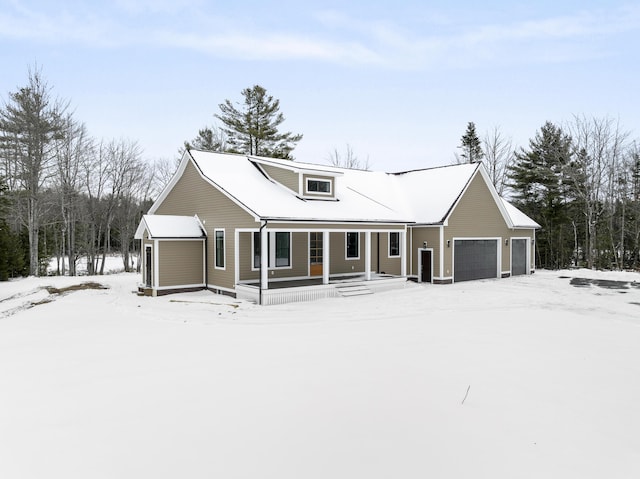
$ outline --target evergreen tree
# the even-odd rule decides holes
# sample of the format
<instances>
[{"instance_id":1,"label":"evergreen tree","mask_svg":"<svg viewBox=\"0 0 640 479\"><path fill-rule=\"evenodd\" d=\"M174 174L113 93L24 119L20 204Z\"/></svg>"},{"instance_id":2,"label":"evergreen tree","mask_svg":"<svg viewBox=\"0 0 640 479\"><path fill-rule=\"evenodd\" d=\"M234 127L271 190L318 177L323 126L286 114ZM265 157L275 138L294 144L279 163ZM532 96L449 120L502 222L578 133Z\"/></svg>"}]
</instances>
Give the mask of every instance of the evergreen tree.
<instances>
[{"instance_id":1,"label":"evergreen tree","mask_svg":"<svg viewBox=\"0 0 640 479\"><path fill-rule=\"evenodd\" d=\"M209 127L205 127L200 129L197 136L192 140L184 142L184 146L187 150L192 148L203 151L222 152L226 151L227 145L226 135L222 130L216 127L211 128Z\"/></svg>"},{"instance_id":2,"label":"evergreen tree","mask_svg":"<svg viewBox=\"0 0 640 479\"><path fill-rule=\"evenodd\" d=\"M62 136L62 118L67 108L67 104L51 98L50 89L39 70L29 72L28 85L9 95L10 101L0 111L0 146L16 158L15 170L20 186L26 197L25 206L26 213L22 219L29 233L30 275L39 275L39 236L43 211L41 200L45 185L50 175L54 157L54 141Z\"/></svg>"},{"instance_id":3,"label":"evergreen tree","mask_svg":"<svg viewBox=\"0 0 640 479\"><path fill-rule=\"evenodd\" d=\"M536 237L536 249L538 264L543 267L558 268L570 265L573 249L571 242L573 235L568 229L570 222L567 217L570 200L568 186L564 174L571 159L571 138L558 127L548 121L529 143L529 149L516 152L514 164L510 168L511 185L517 205L542 226Z\"/></svg>"},{"instance_id":4,"label":"evergreen tree","mask_svg":"<svg viewBox=\"0 0 640 479\"><path fill-rule=\"evenodd\" d=\"M20 236L11 230L7 217L10 206L10 199L8 195L8 188L4 179L0 176L0 281L5 281L10 278L26 274L24 258L25 254L25 249L20 240Z\"/></svg>"},{"instance_id":5,"label":"evergreen tree","mask_svg":"<svg viewBox=\"0 0 640 479\"><path fill-rule=\"evenodd\" d=\"M227 135L227 151L252 155L291 159L291 151L295 148L295 144L302 138L302 134L294 134L290 132L280 133L278 129L285 119L283 114L279 110L280 105L278 100L267 94L266 90L257 84L241 91L245 102L237 107L228 99L219 105L221 113L215 115L224 125L222 131Z\"/></svg>"},{"instance_id":6,"label":"evergreen tree","mask_svg":"<svg viewBox=\"0 0 640 479\"><path fill-rule=\"evenodd\" d=\"M480 141L477 135L474 122L469 122L465 133L461 138L461 145L458 147L463 151L460 155L461 160L460 163L476 163L482 160L484 156Z\"/></svg>"}]
</instances>

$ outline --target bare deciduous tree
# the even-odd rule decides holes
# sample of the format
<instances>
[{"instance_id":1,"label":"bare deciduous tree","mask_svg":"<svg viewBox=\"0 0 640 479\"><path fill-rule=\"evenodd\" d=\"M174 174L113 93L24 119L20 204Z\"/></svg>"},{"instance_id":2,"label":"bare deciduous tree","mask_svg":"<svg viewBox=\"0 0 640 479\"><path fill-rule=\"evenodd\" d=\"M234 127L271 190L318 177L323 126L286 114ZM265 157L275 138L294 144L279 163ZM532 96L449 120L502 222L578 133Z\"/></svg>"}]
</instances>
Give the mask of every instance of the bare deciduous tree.
<instances>
[{"instance_id":1,"label":"bare deciduous tree","mask_svg":"<svg viewBox=\"0 0 640 479\"><path fill-rule=\"evenodd\" d=\"M327 161L333 166L350 169L366 170L370 170L371 166L368 157L364 160L359 159L349 144L346 144L344 154L339 151L338 148L334 148L329 154Z\"/></svg>"},{"instance_id":2,"label":"bare deciduous tree","mask_svg":"<svg viewBox=\"0 0 640 479\"><path fill-rule=\"evenodd\" d=\"M493 129L486 133L483 140L484 158L484 162L492 182L501 196L505 193L508 182L508 178L507 174L514 160L514 150L511 139L504 136L497 125Z\"/></svg>"},{"instance_id":3,"label":"bare deciduous tree","mask_svg":"<svg viewBox=\"0 0 640 479\"><path fill-rule=\"evenodd\" d=\"M38 68L29 68L28 84L17 91L9 94L10 101L0 110L0 132L2 146L9 152L8 156L16 162L11 168L16 185L24 194L24 212L22 220L28 231L30 256L30 275L39 275L39 236L43 209L41 201L44 186L51 177L55 154L54 141L62 135L62 120L68 107L68 103L51 97L51 90Z\"/></svg>"}]
</instances>

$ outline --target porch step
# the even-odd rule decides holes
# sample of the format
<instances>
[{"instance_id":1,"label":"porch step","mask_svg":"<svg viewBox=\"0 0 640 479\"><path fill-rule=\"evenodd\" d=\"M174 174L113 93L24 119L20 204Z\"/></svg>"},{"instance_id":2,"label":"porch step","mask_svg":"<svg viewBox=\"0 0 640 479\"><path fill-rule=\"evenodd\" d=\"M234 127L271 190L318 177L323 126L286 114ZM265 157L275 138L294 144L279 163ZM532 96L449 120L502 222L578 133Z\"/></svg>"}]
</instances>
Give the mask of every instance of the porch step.
<instances>
[{"instance_id":1,"label":"porch step","mask_svg":"<svg viewBox=\"0 0 640 479\"><path fill-rule=\"evenodd\" d=\"M362 284L336 284L335 287L339 294L344 297L358 296L363 295L374 294L366 285Z\"/></svg>"}]
</instances>

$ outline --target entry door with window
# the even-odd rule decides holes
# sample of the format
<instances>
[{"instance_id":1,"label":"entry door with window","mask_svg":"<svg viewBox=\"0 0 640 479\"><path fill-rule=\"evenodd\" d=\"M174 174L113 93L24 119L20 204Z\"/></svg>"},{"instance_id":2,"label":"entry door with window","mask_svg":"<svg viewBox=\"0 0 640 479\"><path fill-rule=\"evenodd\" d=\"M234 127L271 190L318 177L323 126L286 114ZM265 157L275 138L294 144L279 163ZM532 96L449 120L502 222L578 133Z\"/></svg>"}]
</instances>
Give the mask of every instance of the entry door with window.
<instances>
[{"instance_id":1,"label":"entry door with window","mask_svg":"<svg viewBox=\"0 0 640 479\"><path fill-rule=\"evenodd\" d=\"M152 248L148 246L145 249L145 283L146 287L152 287Z\"/></svg>"},{"instance_id":2,"label":"entry door with window","mask_svg":"<svg viewBox=\"0 0 640 479\"><path fill-rule=\"evenodd\" d=\"M323 276L323 232L311 232L309 235L309 246L310 276Z\"/></svg>"},{"instance_id":3,"label":"entry door with window","mask_svg":"<svg viewBox=\"0 0 640 479\"><path fill-rule=\"evenodd\" d=\"M421 268L420 281L424 283L432 283L432 250L420 250L420 264Z\"/></svg>"}]
</instances>

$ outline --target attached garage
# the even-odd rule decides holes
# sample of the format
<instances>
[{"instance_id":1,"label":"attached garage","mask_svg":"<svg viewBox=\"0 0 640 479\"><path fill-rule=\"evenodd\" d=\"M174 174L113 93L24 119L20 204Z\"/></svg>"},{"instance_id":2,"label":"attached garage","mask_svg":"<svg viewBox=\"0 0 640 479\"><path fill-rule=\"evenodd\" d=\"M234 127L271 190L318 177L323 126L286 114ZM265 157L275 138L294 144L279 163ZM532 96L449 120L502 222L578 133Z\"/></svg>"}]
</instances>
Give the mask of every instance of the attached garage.
<instances>
[{"instance_id":1,"label":"attached garage","mask_svg":"<svg viewBox=\"0 0 640 479\"><path fill-rule=\"evenodd\" d=\"M500 272L498 258L499 239L454 239L454 282L500 277Z\"/></svg>"},{"instance_id":2,"label":"attached garage","mask_svg":"<svg viewBox=\"0 0 640 479\"><path fill-rule=\"evenodd\" d=\"M511 240L511 275L523 275L527 274L527 239L521 238Z\"/></svg>"}]
</instances>

